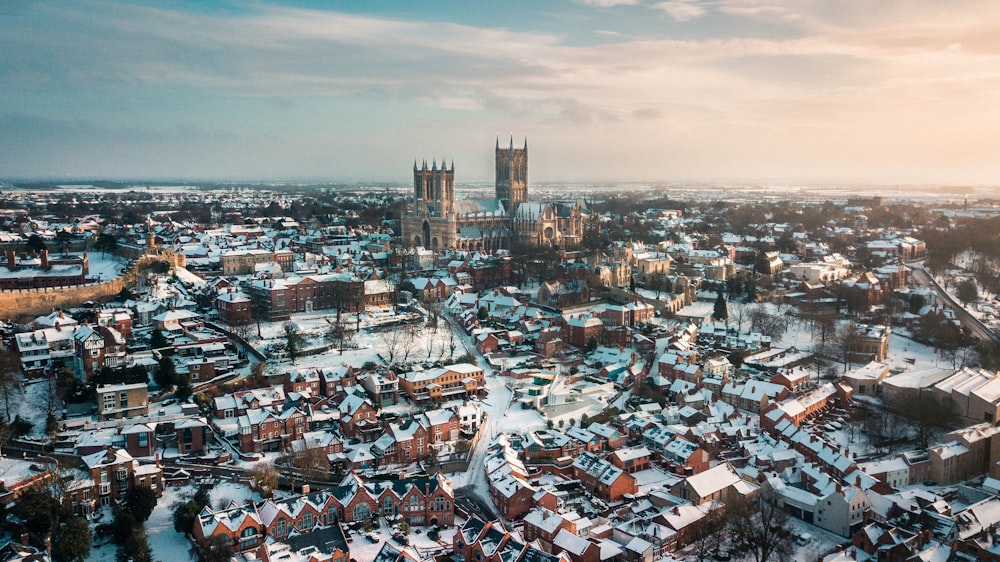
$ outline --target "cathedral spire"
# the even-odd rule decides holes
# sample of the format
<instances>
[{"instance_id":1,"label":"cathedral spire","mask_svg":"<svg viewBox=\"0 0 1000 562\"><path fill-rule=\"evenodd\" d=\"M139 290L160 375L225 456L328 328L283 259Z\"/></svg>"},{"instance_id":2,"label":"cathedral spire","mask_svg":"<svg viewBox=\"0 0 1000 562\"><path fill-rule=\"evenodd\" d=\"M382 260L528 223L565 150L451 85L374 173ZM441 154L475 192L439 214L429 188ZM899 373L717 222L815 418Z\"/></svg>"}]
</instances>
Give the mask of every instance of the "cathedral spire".
<instances>
[{"instance_id":1,"label":"cathedral spire","mask_svg":"<svg viewBox=\"0 0 1000 562\"><path fill-rule=\"evenodd\" d=\"M525 136L524 145L524 150L527 150L528 146L527 145L527 140Z\"/></svg>"},{"instance_id":2,"label":"cathedral spire","mask_svg":"<svg viewBox=\"0 0 1000 562\"><path fill-rule=\"evenodd\" d=\"M510 140L510 144L509 148L512 149L513 149L513 137L511 133Z\"/></svg>"}]
</instances>

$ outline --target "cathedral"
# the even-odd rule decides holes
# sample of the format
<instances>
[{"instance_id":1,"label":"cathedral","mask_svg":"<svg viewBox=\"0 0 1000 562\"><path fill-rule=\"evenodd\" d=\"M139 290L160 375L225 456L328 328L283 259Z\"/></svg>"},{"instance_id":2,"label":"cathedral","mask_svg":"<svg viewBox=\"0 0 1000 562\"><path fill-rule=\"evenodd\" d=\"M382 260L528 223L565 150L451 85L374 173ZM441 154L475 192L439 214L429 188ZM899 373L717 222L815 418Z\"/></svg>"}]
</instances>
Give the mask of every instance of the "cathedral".
<instances>
[{"instance_id":1,"label":"cathedral","mask_svg":"<svg viewBox=\"0 0 1000 562\"><path fill-rule=\"evenodd\" d=\"M452 249L489 252L510 247L515 240L534 245L548 244L563 248L575 247L582 241L584 219L589 213L583 201L553 202L528 202L528 150L526 140L522 148L515 148L512 138L509 147L502 148L497 140L495 152L495 199L456 199L454 186L455 174L454 161L449 168L443 160L440 165L434 160L429 168L425 159L420 167L414 161L414 205L401 221L403 244L435 250Z\"/></svg>"}]
</instances>

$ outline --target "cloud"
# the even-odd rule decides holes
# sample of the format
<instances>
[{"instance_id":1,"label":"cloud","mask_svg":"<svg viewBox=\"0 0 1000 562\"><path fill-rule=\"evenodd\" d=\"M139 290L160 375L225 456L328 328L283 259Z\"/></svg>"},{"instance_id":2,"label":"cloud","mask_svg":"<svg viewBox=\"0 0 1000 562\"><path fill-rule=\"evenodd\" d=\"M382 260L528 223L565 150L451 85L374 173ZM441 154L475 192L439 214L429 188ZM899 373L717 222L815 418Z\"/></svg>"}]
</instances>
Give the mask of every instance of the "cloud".
<instances>
[{"instance_id":1,"label":"cloud","mask_svg":"<svg viewBox=\"0 0 1000 562\"><path fill-rule=\"evenodd\" d=\"M656 3L652 7L665 13L677 22L685 22L702 17L707 13L706 8L695 1L680 0L676 1L667 1Z\"/></svg>"},{"instance_id":2,"label":"cloud","mask_svg":"<svg viewBox=\"0 0 1000 562\"><path fill-rule=\"evenodd\" d=\"M633 6L638 4L640 0L574 0L581 4L598 7L606 8L620 6Z\"/></svg>"},{"instance_id":3,"label":"cloud","mask_svg":"<svg viewBox=\"0 0 1000 562\"><path fill-rule=\"evenodd\" d=\"M671 36L639 29L632 19L601 16L599 41L592 45L573 32L540 24L530 31L431 20L401 19L254 4L238 13L196 12L111 3L31 3L15 18L0 21L0 75L7 114L0 131L25 135L39 150L29 153L6 139L0 163L21 170L46 158L74 163L59 169L97 170L121 155L134 161L127 170L201 169L218 176L228 169L267 170L267 164L318 173L331 163L320 158L335 148L358 159L334 170L360 174L376 154L397 149L408 160L425 144L465 151L473 131L518 130L573 149L574 139L601 136L631 159L648 152L647 143L686 155L669 169L712 170L720 158L734 169L755 170L789 152L819 170L822 162L849 163L848 154L875 168L876 145L897 146L919 162L910 173L926 173L936 146L942 154L964 145L954 123L961 123L970 139L995 147L986 132L1000 127L995 103L1000 85L1000 7L976 1L945 11L933 0L878 3L844 0L833 9L826 0L716 0L705 2L675 0L654 5L674 21L700 21ZM648 161L630 166L631 173L653 175L665 165L660 155L648 155ZM50 120L32 124L48 132L43 139L15 121L44 115ZM985 156L982 162L958 159L975 171L1000 172ZM158 145L199 164L185 167L183 157L155 159ZM551 154L551 159L573 170L572 155ZM189 125L197 132L187 135L176 133ZM197 150L182 146L186 135Z\"/></svg>"}]
</instances>

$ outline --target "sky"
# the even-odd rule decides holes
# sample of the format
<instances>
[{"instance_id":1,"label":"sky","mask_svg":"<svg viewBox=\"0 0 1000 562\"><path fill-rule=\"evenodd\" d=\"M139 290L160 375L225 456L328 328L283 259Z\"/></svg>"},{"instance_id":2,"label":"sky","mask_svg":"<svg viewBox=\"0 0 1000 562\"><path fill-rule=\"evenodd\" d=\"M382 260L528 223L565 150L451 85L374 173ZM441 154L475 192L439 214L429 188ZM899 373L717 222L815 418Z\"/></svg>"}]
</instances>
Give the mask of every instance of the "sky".
<instances>
[{"instance_id":1,"label":"sky","mask_svg":"<svg viewBox=\"0 0 1000 562\"><path fill-rule=\"evenodd\" d=\"M64 178L411 182L412 161L455 161L457 182L492 181L494 143L528 143L530 181L601 181L1000 185L1000 2L985 0L601 0L227 2L158 0L148 2L0 0L0 178Z\"/></svg>"}]
</instances>

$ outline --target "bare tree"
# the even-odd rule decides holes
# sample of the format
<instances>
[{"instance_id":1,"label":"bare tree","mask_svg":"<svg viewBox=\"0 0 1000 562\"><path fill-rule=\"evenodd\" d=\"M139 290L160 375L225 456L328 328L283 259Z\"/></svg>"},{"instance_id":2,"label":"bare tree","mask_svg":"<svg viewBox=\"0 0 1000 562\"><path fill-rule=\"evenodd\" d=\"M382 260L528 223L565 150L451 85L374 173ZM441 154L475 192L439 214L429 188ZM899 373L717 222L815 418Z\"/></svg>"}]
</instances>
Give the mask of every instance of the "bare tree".
<instances>
[{"instance_id":1,"label":"bare tree","mask_svg":"<svg viewBox=\"0 0 1000 562\"><path fill-rule=\"evenodd\" d=\"M455 333L454 327L449 327L448 351L449 353L449 362L453 362L455 358L455 352L458 346L458 339Z\"/></svg>"},{"instance_id":2,"label":"bare tree","mask_svg":"<svg viewBox=\"0 0 1000 562\"><path fill-rule=\"evenodd\" d=\"M793 539L789 524L789 514L777 505L777 499L771 494L762 494L756 498L738 497L726 503L726 533L733 550L738 553L751 556L755 562L767 562L771 560L789 560L793 550Z\"/></svg>"},{"instance_id":3,"label":"bare tree","mask_svg":"<svg viewBox=\"0 0 1000 562\"><path fill-rule=\"evenodd\" d=\"M325 480L330 470L330 464L324 448L318 447L304 449L290 455L289 460L290 464L296 469L303 482L308 481L320 481Z\"/></svg>"},{"instance_id":4,"label":"bare tree","mask_svg":"<svg viewBox=\"0 0 1000 562\"><path fill-rule=\"evenodd\" d=\"M16 398L20 390L20 385L21 379L20 372L21 364L19 355L15 352L7 349L0 348L0 397L2 397L4 404L4 419L6 424L10 423L12 419L11 412L11 399Z\"/></svg>"},{"instance_id":5,"label":"bare tree","mask_svg":"<svg viewBox=\"0 0 1000 562\"><path fill-rule=\"evenodd\" d=\"M393 367L403 352L406 345L404 329L400 326L394 326L382 330L380 338L383 344L383 348L385 355L383 359L387 366Z\"/></svg>"},{"instance_id":6,"label":"bare tree","mask_svg":"<svg viewBox=\"0 0 1000 562\"><path fill-rule=\"evenodd\" d=\"M710 511L703 517L695 522L689 527L690 549L698 562L709 560L714 551L718 548L720 541L719 533L724 527L724 519L722 509L710 507Z\"/></svg>"},{"instance_id":7,"label":"bare tree","mask_svg":"<svg viewBox=\"0 0 1000 562\"><path fill-rule=\"evenodd\" d=\"M744 325L748 323L751 319L752 309L752 305L745 303L731 303L729 307L729 319L731 323L735 323L739 332L743 332Z\"/></svg>"},{"instance_id":8,"label":"bare tree","mask_svg":"<svg viewBox=\"0 0 1000 562\"><path fill-rule=\"evenodd\" d=\"M277 470L274 466L264 463L259 463L246 472L250 479L249 485L251 490L258 493L263 497L268 498L272 496L274 491L278 488L279 474Z\"/></svg>"},{"instance_id":9,"label":"bare tree","mask_svg":"<svg viewBox=\"0 0 1000 562\"><path fill-rule=\"evenodd\" d=\"M843 325L835 334L832 341L833 350L842 361L844 373L849 369L853 358L857 352L860 341L860 332L857 323L852 320Z\"/></svg>"}]
</instances>

